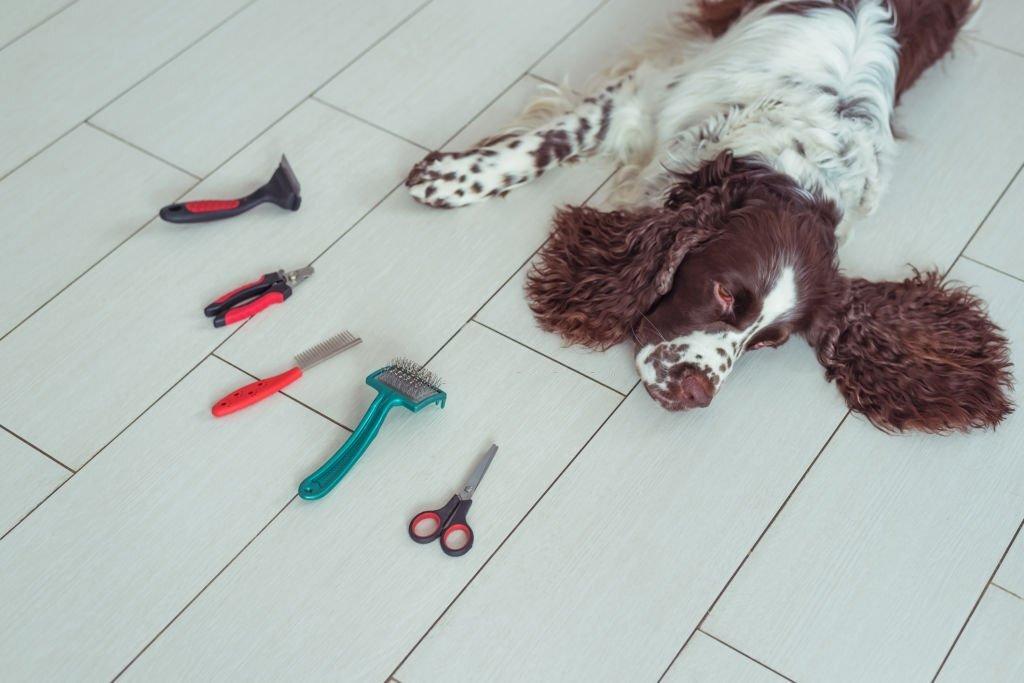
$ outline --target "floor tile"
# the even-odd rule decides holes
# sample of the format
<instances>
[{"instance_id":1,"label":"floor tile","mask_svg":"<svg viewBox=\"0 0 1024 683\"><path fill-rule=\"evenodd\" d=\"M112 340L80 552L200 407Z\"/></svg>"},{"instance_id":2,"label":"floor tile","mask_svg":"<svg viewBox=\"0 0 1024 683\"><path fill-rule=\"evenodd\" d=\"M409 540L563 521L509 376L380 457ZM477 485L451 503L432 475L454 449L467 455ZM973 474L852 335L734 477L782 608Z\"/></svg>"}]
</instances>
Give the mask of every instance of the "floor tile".
<instances>
[{"instance_id":1,"label":"floor tile","mask_svg":"<svg viewBox=\"0 0 1024 683\"><path fill-rule=\"evenodd\" d=\"M532 72L553 82L562 83L567 80L573 88L582 89L593 76L615 64L628 50L642 45L649 32L665 27L673 13L681 11L687 5L679 0L650 0L640 3L630 0L611 0L589 18L535 67Z\"/></svg>"},{"instance_id":2,"label":"floor tile","mask_svg":"<svg viewBox=\"0 0 1024 683\"><path fill-rule=\"evenodd\" d=\"M698 630L661 681L665 683L711 683L715 682L742 683L783 683L784 679L773 672Z\"/></svg>"},{"instance_id":3,"label":"floor tile","mask_svg":"<svg viewBox=\"0 0 1024 683\"><path fill-rule=\"evenodd\" d=\"M1024 600L991 586L986 592L965 630L937 679L939 683L965 682L970 683L981 681L988 683L1016 683L1024 679Z\"/></svg>"},{"instance_id":4,"label":"floor tile","mask_svg":"<svg viewBox=\"0 0 1024 683\"><path fill-rule=\"evenodd\" d=\"M0 238L5 246L0 252L0 270L10 278L13 295L5 298L0 309L0 337L16 325L111 250L154 217L167 198L179 196L195 183L194 179L84 124L0 182L0 206L4 206L5 220L0 225Z\"/></svg>"},{"instance_id":5,"label":"floor tile","mask_svg":"<svg viewBox=\"0 0 1024 683\"><path fill-rule=\"evenodd\" d=\"M71 4L75 0L0 0L0 16L4 17L0 25L0 49L65 7Z\"/></svg>"},{"instance_id":6,"label":"floor tile","mask_svg":"<svg viewBox=\"0 0 1024 683\"><path fill-rule=\"evenodd\" d=\"M247 379L243 374L213 358L199 367L0 543L0 599L6 617L0 621L0 655L7 680L110 680L290 501L304 472L335 449L344 431L290 400L267 402L250 410L247 421L226 422L212 419L207 407L224 387Z\"/></svg>"},{"instance_id":7,"label":"floor tile","mask_svg":"<svg viewBox=\"0 0 1024 683\"><path fill-rule=\"evenodd\" d=\"M978 16L972 28L980 37L1002 47L1024 53L1024 7L1016 0L984 0Z\"/></svg>"},{"instance_id":8,"label":"floor tile","mask_svg":"<svg viewBox=\"0 0 1024 683\"><path fill-rule=\"evenodd\" d=\"M1024 160L1024 127L1017 124L1018 113L1024 106L1024 70L1019 57L983 44L965 45L954 57L931 69L907 94L898 112L897 123L910 137L901 144L893 179L877 213L856 226L852 239L841 251L841 264L853 273L873 277L905 277L908 263L922 268L937 267L943 271L951 265Z\"/></svg>"},{"instance_id":9,"label":"floor tile","mask_svg":"<svg viewBox=\"0 0 1024 683\"><path fill-rule=\"evenodd\" d=\"M969 257L1024 280L1024 230L1021 230L1020 216L1024 213L1024 174L1020 174L1003 197L967 248L966 253Z\"/></svg>"},{"instance_id":10,"label":"floor tile","mask_svg":"<svg viewBox=\"0 0 1024 683\"><path fill-rule=\"evenodd\" d=\"M423 0L383 0L371 3L360 0L263 0L244 11L101 111L94 119L102 127L203 177L326 81L421 4Z\"/></svg>"},{"instance_id":11,"label":"floor tile","mask_svg":"<svg viewBox=\"0 0 1024 683\"><path fill-rule=\"evenodd\" d=\"M4 430L0 430L0 471L3 475L0 479L0 536L7 532L68 477L71 473Z\"/></svg>"},{"instance_id":12,"label":"floor tile","mask_svg":"<svg viewBox=\"0 0 1024 683\"><path fill-rule=\"evenodd\" d=\"M994 581L1002 587L1024 598L1024 533L1022 533L1011 548L999 569Z\"/></svg>"},{"instance_id":13,"label":"floor tile","mask_svg":"<svg viewBox=\"0 0 1024 683\"><path fill-rule=\"evenodd\" d=\"M600 0L520 0L512 4L504 0L436 0L318 92L321 98L407 138L436 149L514 81L567 33L568 29L598 6Z\"/></svg>"},{"instance_id":14,"label":"floor tile","mask_svg":"<svg viewBox=\"0 0 1024 683\"><path fill-rule=\"evenodd\" d=\"M398 183L404 171L422 151L314 101L296 110L191 193L189 198L237 196L264 182L285 149L303 187L303 208L295 214L266 205L229 221L187 226L156 222L140 232L0 343L0 373L5 379L0 395L0 422L73 468L84 462L222 341L234 328L215 329L201 313L203 306L221 293L266 272L299 267L316 257ZM257 329L302 301L330 311L335 302L318 297L309 284L332 279L328 269L299 286L288 302L259 315L250 325ZM275 363L288 364L290 355L322 339L316 335L292 343L262 336Z\"/></svg>"},{"instance_id":15,"label":"floor tile","mask_svg":"<svg viewBox=\"0 0 1024 683\"><path fill-rule=\"evenodd\" d=\"M155 5L127 0L80 0L72 6L0 52L0 97L6 103L0 112L0 176L11 170L87 117L245 4L246 0L189 0Z\"/></svg>"},{"instance_id":16,"label":"floor tile","mask_svg":"<svg viewBox=\"0 0 1024 683\"><path fill-rule=\"evenodd\" d=\"M468 325L429 365L446 380L448 406L414 415L400 411L393 415L363 459L327 498L313 502L296 500L260 537L127 672L126 680L205 680L214 672L221 678L239 680L323 679L383 681L532 505L619 401L619 396L475 324ZM473 549L462 558L447 558L436 544L417 545L407 537L407 524L415 513L446 502L492 441L500 448L476 495L468 518L476 536ZM366 406L371 393L363 388L361 404ZM473 669L461 668L464 677Z\"/></svg>"},{"instance_id":17,"label":"floor tile","mask_svg":"<svg viewBox=\"0 0 1024 683\"><path fill-rule=\"evenodd\" d=\"M704 623L704 629L767 665L800 681L891 680L926 680L934 674L1020 523L1024 486L1024 414L1017 412L995 431L943 437L919 435L896 437L883 434L859 418L848 419ZM1024 335L1023 284L972 262L962 261L951 275L972 285L991 306L992 315L1008 332L1019 364Z\"/></svg>"},{"instance_id":18,"label":"floor tile","mask_svg":"<svg viewBox=\"0 0 1024 683\"><path fill-rule=\"evenodd\" d=\"M809 347L795 342L769 354L753 354L743 359L711 409L679 414L661 410L644 392L635 389L511 538L395 674L404 683L470 676L475 680L654 680L666 669L846 411L835 390L824 382Z\"/></svg>"},{"instance_id":19,"label":"floor tile","mask_svg":"<svg viewBox=\"0 0 1024 683\"><path fill-rule=\"evenodd\" d=\"M504 286L476 317L482 323L556 360L565 364L622 393L627 393L638 381L631 346L626 343L604 352L595 351L579 346L566 346L558 335L543 331L538 327L528 306L524 287L528 266L524 266L509 283Z\"/></svg>"},{"instance_id":20,"label":"floor tile","mask_svg":"<svg viewBox=\"0 0 1024 683\"><path fill-rule=\"evenodd\" d=\"M363 344L311 372L288 391L298 399L352 427L362 411L360 384L369 372L386 364L393 356L405 356L424 363L516 272L546 237L553 208L562 203L584 201L610 171L595 165L552 174L499 200L451 211L441 211L416 204L402 189L392 195L316 263L318 274L303 285L303 297L295 296L286 307L231 339L218 353L231 362L261 377L276 371L288 356L341 329L349 329L363 338ZM453 149L494 132L516 112L536 86L527 78L487 111L453 143Z\"/></svg>"}]
</instances>

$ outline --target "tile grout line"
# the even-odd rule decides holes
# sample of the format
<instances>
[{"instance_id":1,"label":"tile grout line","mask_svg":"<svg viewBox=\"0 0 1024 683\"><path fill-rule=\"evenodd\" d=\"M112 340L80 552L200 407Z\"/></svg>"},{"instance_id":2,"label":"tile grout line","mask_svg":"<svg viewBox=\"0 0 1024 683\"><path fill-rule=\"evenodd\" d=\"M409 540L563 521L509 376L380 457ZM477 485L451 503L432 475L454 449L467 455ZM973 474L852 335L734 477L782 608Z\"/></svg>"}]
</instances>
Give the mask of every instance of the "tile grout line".
<instances>
[{"instance_id":1,"label":"tile grout line","mask_svg":"<svg viewBox=\"0 0 1024 683\"><path fill-rule=\"evenodd\" d=\"M1024 277L1018 276L994 267L977 259L965 254L961 256L958 260L963 260L972 262L982 267L1019 282L1024 283Z\"/></svg>"},{"instance_id":2,"label":"tile grout line","mask_svg":"<svg viewBox=\"0 0 1024 683\"><path fill-rule=\"evenodd\" d=\"M416 147L424 151L431 151L428 147L404 136L400 135L369 120L355 114L319 97L314 93L309 99L336 111L369 126Z\"/></svg>"},{"instance_id":3,"label":"tile grout line","mask_svg":"<svg viewBox=\"0 0 1024 683\"><path fill-rule=\"evenodd\" d=\"M137 661L160 636L169 629L178 618L204 593L206 589L224 573L233 563L299 496L296 492L284 506L273 515L249 541L245 543L242 547L169 621L156 634L111 680L112 683L122 676L128 668Z\"/></svg>"},{"instance_id":4,"label":"tile grout line","mask_svg":"<svg viewBox=\"0 0 1024 683\"><path fill-rule=\"evenodd\" d=\"M662 681L698 630L714 638L710 632L704 629L704 625L708 617L756 549L821 457L852 413L848 408L845 413L817 453L799 478L738 565L729 577L696 626L686 639L661 675L658 680Z\"/></svg>"},{"instance_id":5,"label":"tile grout line","mask_svg":"<svg viewBox=\"0 0 1024 683\"><path fill-rule=\"evenodd\" d=\"M152 158L182 173L191 177L198 182L202 180L201 177L167 160L162 158L138 145L127 140L87 119L82 125L87 126Z\"/></svg>"},{"instance_id":6,"label":"tile grout line","mask_svg":"<svg viewBox=\"0 0 1024 683\"><path fill-rule=\"evenodd\" d=\"M7 331L0 335L0 343L73 285L99 265L121 247L140 232L151 225L158 219L158 215L154 214L145 221L136 229L81 272ZM173 201L178 201L198 186L201 181L196 181Z\"/></svg>"},{"instance_id":7,"label":"tile grout line","mask_svg":"<svg viewBox=\"0 0 1024 683\"><path fill-rule=\"evenodd\" d=\"M86 116L63 133L12 168L4 173L0 174L0 182L10 175L30 162L63 138L80 125L87 122L108 106L147 79L152 76L221 27L256 2L258 0L250 0L222 20L198 36L191 42L120 92L105 102L96 110Z\"/></svg>"},{"instance_id":8,"label":"tile grout line","mask_svg":"<svg viewBox=\"0 0 1024 683\"><path fill-rule=\"evenodd\" d=\"M946 279L959 258L963 257L973 241L980 232L1003 199L1012 187L1024 169L1024 163L1022 163L988 210L949 267L945 272L942 280Z\"/></svg>"},{"instance_id":9,"label":"tile grout line","mask_svg":"<svg viewBox=\"0 0 1024 683\"><path fill-rule=\"evenodd\" d=\"M72 0L66 4L14 37L7 42L0 46L0 52L23 38L72 6L79 0Z\"/></svg>"},{"instance_id":10,"label":"tile grout line","mask_svg":"<svg viewBox=\"0 0 1024 683\"><path fill-rule=\"evenodd\" d=\"M572 35L578 30L611 1L609 0L600 0L594 8L575 24L547 50L541 54L539 58L530 65L526 70L524 75L530 74L539 64L558 48Z\"/></svg>"},{"instance_id":11,"label":"tile grout line","mask_svg":"<svg viewBox=\"0 0 1024 683\"><path fill-rule=\"evenodd\" d=\"M940 674L956 647L979 606L990 585L994 584L995 577L1017 539L1021 537L1021 533L1024 528L1024 520L1022 520L996 564L964 621L941 661L930 682L934 683Z\"/></svg>"},{"instance_id":12,"label":"tile grout line","mask_svg":"<svg viewBox=\"0 0 1024 683\"><path fill-rule=\"evenodd\" d=\"M339 421L334 419L290 394L280 389L278 393L284 396L300 406L310 411L334 424L350 433L354 430ZM228 360L214 352L209 355L256 380L262 379Z\"/></svg>"},{"instance_id":13,"label":"tile grout line","mask_svg":"<svg viewBox=\"0 0 1024 683\"><path fill-rule=\"evenodd\" d=\"M388 677L393 678L404 664L463 594L483 571L534 510L586 449L591 442L595 438L623 404L628 396L623 396L609 414L605 417L597 428L587 439L576 453L548 485L530 507L484 561L438 616L401 660Z\"/></svg>"},{"instance_id":14,"label":"tile grout line","mask_svg":"<svg viewBox=\"0 0 1024 683\"><path fill-rule=\"evenodd\" d=\"M45 451L28 440L1 424L0 425L0 429L22 442L58 465L62 468L73 474L74 470Z\"/></svg>"},{"instance_id":15,"label":"tile grout line","mask_svg":"<svg viewBox=\"0 0 1024 683\"><path fill-rule=\"evenodd\" d=\"M791 678L742 651L718 637L703 630L698 628L701 633L749 660L788 681L794 683L794 679Z\"/></svg>"},{"instance_id":16,"label":"tile grout line","mask_svg":"<svg viewBox=\"0 0 1024 683\"><path fill-rule=\"evenodd\" d=\"M1006 588L1000 584L993 581L989 584L1012 596L1021 600L1024 600L1024 595L1020 595Z\"/></svg>"},{"instance_id":17,"label":"tile grout line","mask_svg":"<svg viewBox=\"0 0 1024 683\"><path fill-rule=\"evenodd\" d=\"M1011 48L1009 48L986 39L977 34L976 34L971 37L972 40L990 47L1010 54L1019 57L1024 57L1024 53Z\"/></svg>"},{"instance_id":18,"label":"tile grout line","mask_svg":"<svg viewBox=\"0 0 1024 683\"><path fill-rule=\"evenodd\" d=\"M620 396L626 396L627 394L608 385L603 382L584 373L579 370L520 341L511 336L500 331L474 318L467 322L467 324L472 323L492 332L566 369Z\"/></svg>"}]
</instances>

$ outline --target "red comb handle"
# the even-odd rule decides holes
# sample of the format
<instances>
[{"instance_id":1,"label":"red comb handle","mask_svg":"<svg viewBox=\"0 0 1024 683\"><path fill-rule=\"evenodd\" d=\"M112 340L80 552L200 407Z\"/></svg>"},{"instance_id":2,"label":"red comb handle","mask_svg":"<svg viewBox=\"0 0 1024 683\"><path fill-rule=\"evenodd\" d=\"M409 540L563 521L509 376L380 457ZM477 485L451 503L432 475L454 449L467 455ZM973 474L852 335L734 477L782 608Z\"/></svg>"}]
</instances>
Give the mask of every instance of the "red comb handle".
<instances>
[{"instance_id":1,"label":"red comb handle","mask_svg":"<svg viewBox=\"0 0 1024 683\"><path fill-rule=\"evenodd\" d=\"M267 293L245 304L229 310L225 313L214 318L214 327L220 327L232 324L251 317L272 305L281 303L287 298L284 292L275 290Z\"/></svg>"},{"instance_id":2,"label":"red comb handle","mask_svg":"<svg viewBox=\"0 0 1024 683\"><path fill-rule=\"evenodd\" d=\"M254 404L276 393L300 378L303 373L299 367L294 367L284 373L246 385L217 401L211 409L212 414L218 418L232 413Z\"/></svg>"}]
</instances>

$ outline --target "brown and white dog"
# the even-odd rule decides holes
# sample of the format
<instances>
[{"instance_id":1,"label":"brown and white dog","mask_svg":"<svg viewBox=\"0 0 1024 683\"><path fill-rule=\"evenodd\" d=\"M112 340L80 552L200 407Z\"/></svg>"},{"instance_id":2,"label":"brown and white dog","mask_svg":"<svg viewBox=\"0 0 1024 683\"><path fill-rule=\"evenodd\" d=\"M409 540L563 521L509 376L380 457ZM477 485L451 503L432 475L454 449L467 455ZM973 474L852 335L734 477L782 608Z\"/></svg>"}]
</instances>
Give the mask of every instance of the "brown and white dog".
<instances>
[{"instance_id":1,"label":"brown and white dog","mask_svg":"<svg viewBox=\"0 0 1024 683\"><path fill-rule=\"evenodd\" d=\"M406 184L417 201L447 209L502 195L559 164L602 153L624 165L611 199L620 209L562 208L528 280L528 296L540 325L574 343L602 348L633 339L638 371L648 393L668 410L708 406L743 352L782 344L794 333L805 337L849 404L882 429L938 432L995 426L1012 410L1007 342L977 299L964 289L943 284L938 273L917 274L899 283L846 278L837 267L837 244L851 221L874 210L886 185L896 150L891 119L900 96L929 66L945 55L974 8L974 0L702 0L669 31L613 69L589 96L577 103L560 91L538 99L523 116L530 123L461 153L432 153L412 169Z\"/></svg>"}]
</instances>

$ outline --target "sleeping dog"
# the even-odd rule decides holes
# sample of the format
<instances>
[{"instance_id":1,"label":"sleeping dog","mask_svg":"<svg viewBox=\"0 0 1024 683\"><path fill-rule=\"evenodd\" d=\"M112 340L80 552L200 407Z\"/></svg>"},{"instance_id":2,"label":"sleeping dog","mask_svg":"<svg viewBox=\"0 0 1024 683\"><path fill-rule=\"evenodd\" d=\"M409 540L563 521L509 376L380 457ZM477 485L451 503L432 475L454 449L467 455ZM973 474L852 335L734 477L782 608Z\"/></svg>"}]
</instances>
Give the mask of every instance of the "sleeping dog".
<instances>
[{"instance_id":1,"label":"sleeping dog","mask_svg":"<svg viewBox=\"0 0 1024 683\"><path fill-rule=\"evenodd\" d=\"M744 351L782 345L793 333L805 337L850 406L884 430L943 432L995 426L1013 409L1008 396L1012 382L1006 340L970 292L944 283L937 273L917 273L902 282L875 282L843 276L837 265L837 246L854 220L875 210L886 186L896 150L892 121L898 99L928 67L945 55L974 9L974 0L705 0L611 70L579 101L555 88L525 111L522 125L464 152L433 152L413 168L406 183L414 199L438 208L454 208L505 194L559 164L604 154L623 165L611 198L615 211L569 206L557 212L553 232L528 277L528 296L539 325L571 342L602 349L632 339L640 378L651 396L669 411L708 406Z\"/></svg>"}]
</instances>

